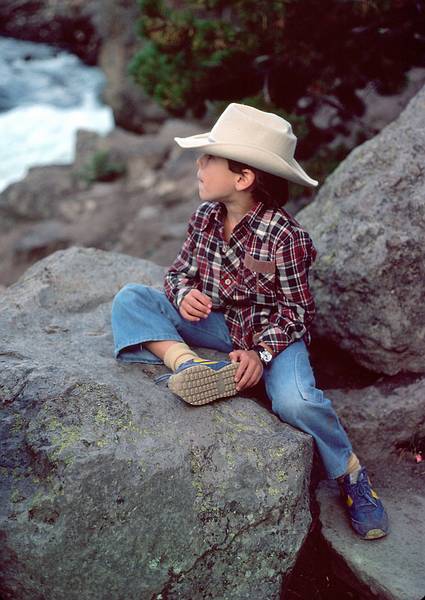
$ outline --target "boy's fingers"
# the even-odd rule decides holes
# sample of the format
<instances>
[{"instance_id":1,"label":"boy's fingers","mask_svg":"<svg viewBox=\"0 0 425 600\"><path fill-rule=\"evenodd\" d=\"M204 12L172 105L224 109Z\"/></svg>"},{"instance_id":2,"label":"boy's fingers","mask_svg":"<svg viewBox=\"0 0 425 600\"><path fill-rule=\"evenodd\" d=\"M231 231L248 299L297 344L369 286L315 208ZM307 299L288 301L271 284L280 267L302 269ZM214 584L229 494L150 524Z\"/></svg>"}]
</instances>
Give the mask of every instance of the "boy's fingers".
<instances>
[{"instance_id":1,"label":"boy's fingers","mask_svg":"<svg viewBox=\"0 0 425 600\"><path fill-rule=\"evenodd\" d=\"M198 320L205 318L205 314L201 311L199 311L190 307L186 311L187 314L192 317L197 319Z\"/></svg>"},{"instance_id":2,"label":"boy's fingers","mask_svg":"<svg viewBox=\"0 0 425 600\"><path fill-rule=\"evenodd\" d=\"M204 314L209 314L210 310L208 307L197 299L192 297L188 302L189 306L194 309L201 311Z\"/></svg>"},{"instance_id":3,"label":"boy's fingers","mask_svg":"<svg viewBox=\"0 0 425 600\"><path fill-rule=\"evenodd\" d=\"M244 377L240 381L237 387L239 391L240 390L245 388L249 388L255 385L259 380L261 376L260 370L256 365L252 365L252 368L248 368L245 373Z\"/></svg>"},{"instance_id":4,"label":"boy's fingers","mask_svg":"<svg viewBox=\"0 0 425 600\"><path fill-rule=\"evenodd\" d=\"M180 307L180 312L183 318L190 321L198 321L201 319L198 317L192 316L182 307Z\"/></svg>"},{"instance_id":5,"label":"boy's fingers","mask_svg":"<svg viewBox=\"0 0 425 600\"><path fill-rule=\"evenodd\" d=\"M209 315L210 309L207 308L194 298L189 299L185 298L181 304L181 308L186 311L186 313L196 316L201 317L205 317Z\"/></svg>"},{"instance_id":6,"label":"boy's fingers","mask_svg":"<svg viewBox=\"0 0 425 600\"><path fill-rule=\"evenodd\" d=\"M235 374L235 381L236 383L240 382L241 378L242 378L248 366L248 359L245 354L241 353L238 357L238 359L240 363L238 368Z\"/></svg>"},{"instance_id":7,"label":"boy's fingers","mask_svg":"<svg viewBox=\"0 0 425 600\"><path fill-rule=\"evenodd\" d=\"M247 355L246 351L240 350L229 352L229 357L234 361L240 363L235 375L235 380L237 390L239 391L245 388L251 387L257 383L261 377L262 373L262 368Z\"/></svg>"},{"instance_id":8,"label":"boy's fingers","mask_svg":"<svg viewBox=\"0 0 425 600\"><path fill-rule=\"evenodd\" d=\"M262 370L260 366L250 361L247 366L245 371L243 375L239 381L237 387L238 390L242 390L242 389L251 387L259 381L262 374Z\"/></svg>"},{"instance_id":9,"label":"boy's fingers","mask_svg":"<svg viewBox=\"0 0 425 600\"><path fill-rule=\"evenodd\" d=\"M209 297L198 290L193 288L192 293L192 298L194 298L199 301L202 305L207 307L211 307L212 305L211 299Z\"/></svg>"},{"instance_id":10,"label":"boy's fingers","mask_svg":"<svg viewBox=\"0 0 425 600\"><path fill-rule=\"evenodd\" d=\"M261 367L256 367L256 370L254 375L250 383L250 386L248 387L251 387L257 384L260 380L262 376L263 370Z\"/></svg>"},{"instance_id":11,"label":"boy's fingers","mask_svg":"<svg viewBox=\"0 0 425 600\"><path fill-rule=\"evenodd\" d=\"M252 367L251 365L247 365L247 367L237 384L237 389L240 390L245 388L250 380L252 376Z\"/></svg>"}]
</instances>

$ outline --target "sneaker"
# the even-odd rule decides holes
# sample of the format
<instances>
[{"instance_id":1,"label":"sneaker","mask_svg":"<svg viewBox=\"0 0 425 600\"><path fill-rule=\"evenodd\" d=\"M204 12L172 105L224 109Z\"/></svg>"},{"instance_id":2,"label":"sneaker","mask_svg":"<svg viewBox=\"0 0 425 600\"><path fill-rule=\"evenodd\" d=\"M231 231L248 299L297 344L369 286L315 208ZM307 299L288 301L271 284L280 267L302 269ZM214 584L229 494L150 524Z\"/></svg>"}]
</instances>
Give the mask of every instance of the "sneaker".
<instances>
[{"instance_id":1,"label":"sneaker","mask_svg":"<svg viewBox=\"0 0 425 600\"><path fill-rule=\"evenodd\" d=\"M171 375L168 381L168 386L170 390L188 403L194 405L201 405L206 404L220 398L232 396L237 394L236 385L234 379L238 364L225 361L212 361L201 359L192 359L179 366L175 373Z\"/></svg>"},{"instance_id":2,"label":"sneaker","mask_svg":"<svg viewBox=\"0 0 425 600\"><path fill-rule=\"evenodd\" d=\"M383 505L376 492L373 490L365 468L361 468L357 481L352 483L348 474L339 480L339 483L341 495L346 505L353 529L364 539L378 539L388 534L388 517Z\"/></svg>"}]
</instances>

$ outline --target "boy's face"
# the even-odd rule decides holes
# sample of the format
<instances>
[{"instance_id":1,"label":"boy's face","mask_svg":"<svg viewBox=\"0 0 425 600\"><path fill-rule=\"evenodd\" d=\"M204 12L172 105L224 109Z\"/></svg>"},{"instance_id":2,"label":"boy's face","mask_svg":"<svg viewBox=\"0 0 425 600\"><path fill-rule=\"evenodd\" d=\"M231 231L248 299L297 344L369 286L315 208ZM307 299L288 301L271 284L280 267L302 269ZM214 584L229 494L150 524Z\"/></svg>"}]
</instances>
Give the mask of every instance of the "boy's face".
<instances>
[{"instance_id":1,"label":"boy's face","mask_svg":"<svg viewBox=\"0 0 425 600\"><path fill-rule=\"evenodd\" d=\"M227 160L222 158L204 154L197 159L198 170L197 174L199 190L199 196L202 201L210 201L225 202L234 198L236 191L236 183L238 179L239 175L229 170Z\"/></svg>"}]
</instances>

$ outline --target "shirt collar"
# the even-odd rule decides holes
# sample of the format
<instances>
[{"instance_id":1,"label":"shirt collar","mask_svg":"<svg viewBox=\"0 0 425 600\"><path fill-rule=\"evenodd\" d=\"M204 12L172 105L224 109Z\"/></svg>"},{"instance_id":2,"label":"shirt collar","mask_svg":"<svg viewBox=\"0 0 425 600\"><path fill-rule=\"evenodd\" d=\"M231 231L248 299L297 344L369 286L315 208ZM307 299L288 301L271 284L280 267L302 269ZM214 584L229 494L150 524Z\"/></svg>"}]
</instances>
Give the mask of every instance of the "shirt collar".
<instances>
[{"instance_id":1,"label":"shirt collar","mask_svg":"<svg viewBox=\"0 0 425 600\"><path fill-rule=\"evenodd\" d=\"M259 201L245 216L241 223L243 223L258 237L262 239L266 236L272 219L274 214L274 211L266 208L264 204Z\"/></svg>"},{"instance_id":2,"label":"shirt collar","mask_svg":"<svg viewBox=\"0 0 425 600\"><path fill-rule=\"evenodd\" d=\"M263 203L259 202L245 215L243 220L259 237L263 237L266 233L269 223L269 219L264 219L267 212Z\"/></svg>"},{"instance_id":3,"label":"shirt collar","mask_svg":"<svg viewBox=\"0 0 425 600\"><path fill-rule=\"evenodd\" d=\"M216 203L212 204L208 211L204 214L200 226L201 231L205 230L211 222L215 221L219 225L223 223L224 213L224 206L220 203Z\"/></svg>"},{"instance_id":4,"label":"shirt collar","mask_svg":"<svg viewBox=\"0 0 425 600\"><path fill-rule=\"evenodd\" d=\"M266 209L263 203L258 202L244 217L240 223L246 226L262 239L266 236L274 211ZM201 230L205 230L214 219L218 225L222 226L224 219L224 207L222 203L216 202L205 217L200 227Z\"/></svg>"}]
</instances>

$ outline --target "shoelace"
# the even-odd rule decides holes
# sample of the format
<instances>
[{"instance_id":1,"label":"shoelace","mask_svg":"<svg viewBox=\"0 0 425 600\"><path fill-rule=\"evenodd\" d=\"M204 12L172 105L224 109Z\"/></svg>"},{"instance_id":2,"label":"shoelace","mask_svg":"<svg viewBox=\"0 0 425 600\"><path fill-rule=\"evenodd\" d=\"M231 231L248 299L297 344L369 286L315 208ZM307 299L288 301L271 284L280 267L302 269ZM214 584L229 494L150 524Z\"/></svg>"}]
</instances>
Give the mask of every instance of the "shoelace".
<instances>
[{"instance_id":1,"label":"shoelace","mask_svg":"<svg viewBox=\"0 0 425 600\"><path fill-rule=\"evenodd\" d=\"M359 505L362 507L366 507L372 505L374 507L378 506L376 500L372 497L371 492L370 486L367 480L363 479L354 484L350 484L352 495L357 497L359 501Z\"/></svg>"}]
</instances>

